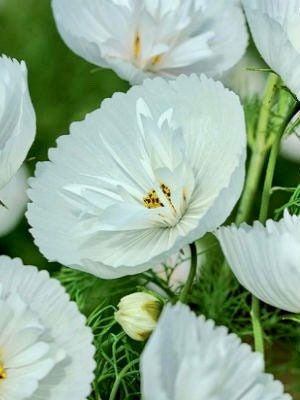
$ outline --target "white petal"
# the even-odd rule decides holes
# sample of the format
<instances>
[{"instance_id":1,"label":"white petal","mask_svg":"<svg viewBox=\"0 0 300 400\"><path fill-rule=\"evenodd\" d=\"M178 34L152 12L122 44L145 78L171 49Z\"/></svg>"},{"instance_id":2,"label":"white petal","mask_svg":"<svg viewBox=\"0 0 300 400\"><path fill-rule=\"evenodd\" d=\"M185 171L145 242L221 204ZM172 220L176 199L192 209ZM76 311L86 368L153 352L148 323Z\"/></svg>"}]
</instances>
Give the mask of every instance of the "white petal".
<instances>
[{"instance_id":1,"label":"white petal","mask_svg":"<svg viewBox=\"0 0 300 400\"><path fill-rule=\"evenodd\" d=\"M109 278L141 272L163 261L169 256L223 223L232 210L240 195L244 181L246 146L245 125L243 111L237 96L227 90L219 83L204 77L179 77L176 81L169 82L158 79L146 81L143 86L133 88L126 94L117 94L103 103L100 109L88 115L84 121L72 124L70 135L59 138L57 149L49 151L50 162L38 164L35 178L30 181L32 189L28 192L32 201L27 214L35 241L46 257L105 278ZM153 191L159 200L156 208L148 208L144 200ZM163 192L162 183L170 189L170 200ZM224 151L228 147L232 151Z\"/></svg>"},{"instance_id":2,"label":"white petal","mask_svg":"<svg viewBox=\"0 0 300 400\"><path fill-rule=\"evenodd\" d=\"M238 62L246 49L248 36L242 11L235 0L226 1L220 0L211 1L207 0L188 0L168 1L164 0L118 1L103 0L99 2L92 0L75 0L71 2L67 0L52 0L52 6L54 15L59 32L66 43L74 52L91 62L102 67L108 67L114 70L123 78L133 83L140 83L147 77L158 75L173 78L182 73L203 73L214 76L230 68Z\"/></svg>"},{"instance_id":3,"label":"white petal","mask_svg":"<svg viewBox=\"0 0 300 400\"><path fill-rule=\"evenodd\" d=\"M299 265L300 249L300 218L286 213L283 219L279 222L269 221L266 227L257 222L251 227L245 224L238 228L234 226L220 228L216 233L229 264L241 284L257 297L266 303L290 312L300 312L300 296L298 288L300 284L300 269Z\"/></svg>"},{"instance_id":4,"label":"white petal","mask_svg":"<svg viewBox=\"0 0 300 400\"><path fill-rule=\"evenodd\" d=\"M285 1L279 0L243 0L243 3L252 34L256 45L262 56L268 65L282 78L284 82L295 95L300 99L300 59L299 36L297 36L299 32L300 13L299 0L293 0Z\"/></svg>"},{"instance_id":5,"label":"white petal","mask_svg":"<svg viewBox=\"0 0 300 400\"><path fill-rule=\"evenodd\" d=\"M0 90L1 88L0 102L0 189L4 187L16 173L23 163L32 144L35 136L36 126L35 113L30 98L27 83L27 71L25 63L23 61L19 64L16 60L7 58L5 55L0 58Z\"/></svg>"},{"instance_id":6,"label":"white petal","mask_svg":"<svg viewBox=\"0 0 300 400\"><path fill-rule=\"evenodd\" d=\"M34 267L28 266L24 267L21 260L0 256L0 283L2 287L1 298L5 300L9 295L16 299L16 294L20 295L21 300L30 310L32 317L26 316L20 307L20 318L27 318L26 336L15 335L9 342L3 342L3 349L6 349L4 364L6 359L8 364L8 375L4 381L9 399L21 399L15 389L21 386L26 382L31 383L28 393L31 389L30 400L50 399L61 400L71 399L78 400L85 400L90 393L95 364L93 360L94 350L91 331L85 326L85 319L79 312L75 303L70 302L69 297L57 280L51 279L46 271L40 272ZM26 326L20 319L19 326ZM38 342L34 343L34 336L38 337ZM32 325L35 320L39 321L38 325ZM14 326L8 327L12 333ZM0 338L5 333L2 328ZM28 392L24 389L23 395Z\"/></svg>"},{"instance_id":7,"label":"white petal","mask_svg":"<svg viewBox=\"0 0 300 400\"><path fill-rule=\"evenodd\" d=\"M18 170L18 171L6 186L3 187L0 191L0 199L5 206L0 206L0 236L4 236L13 230L23 216L25 212L26 206L28 199L26 192L27 188L28 188L27 181L29 173L25 165Z\"/></svg>"},{"instance_id":8,"label":"white petal","mask_svg":"<svg viewBox=\"0 0 300 400\"><path fill-rule=\"evenodd\" d=\"M249 345L241 343L240 339L234 334L229 334L225 327L215 327L213 321L207 320L203 317L197 318L185 305L179 304L175 306L167 306L163 312L157 327L146 346L141 359L142 392L144 400L181 400L205 398L207 400L262 400L288 400L292 397L283 394L283 385L279 382L275 382L271 376L264 373L264 364L261 354L252 352Z\"/></svg>"}]
</instances>

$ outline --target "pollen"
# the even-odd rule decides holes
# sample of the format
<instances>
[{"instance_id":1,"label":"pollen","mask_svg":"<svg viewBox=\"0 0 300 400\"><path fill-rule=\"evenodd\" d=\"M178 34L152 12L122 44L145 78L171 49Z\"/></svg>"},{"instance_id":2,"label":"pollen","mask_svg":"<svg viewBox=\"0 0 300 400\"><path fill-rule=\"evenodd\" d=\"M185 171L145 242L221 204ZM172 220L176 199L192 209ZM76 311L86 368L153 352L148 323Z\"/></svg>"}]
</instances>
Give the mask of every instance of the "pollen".
<instances>
[{"instance_id":1,"label":"pollen","mask_svg":"<svg viewBox=\"0 0 300 400\"><path fill-rule=\"evenodd\" d=\"M170 189L166 184L162 183L161 183L160 187L165 197L169 203L175 214L176 214L176 210L173 204L172 199L172 194Z\"/></svg>"},{"instance_id":2,"label":"pollen","mask_svg":"<svg viewBox=\"0 0 300 400\"><path fill-rule=\"evenodd\" d=\"M151 63L153 66L154 66L160 63L162 57L160 56L162 55L158 55L153 57L152 56Z\"/></svg>"},{"instance_id":3,"label":"pollen","mask_svg":"<svg viewBox=\"0 0 300 400\"><path fill-rule=\"evenodd\" d=\"M144 197L143 202L144 200L144 205L145 207L150 209L164 207L163 203L161 202L157 193L155 190L152 190Z\"/></svg>"},{"instance_id":4,"label":"pollen","mask_svg":"<svg viewBox=\"0 0 300 400\"><path fill-rule=\"evenodd\" d=\"M141 51L141 42L139 33L137 33L135 37L133 49L134 54L134 58L137 59L139 58Z\"/></svg>"},{"instance_id":5,"label":"pollen","mask_svg":"<svg viewBox=\"0 0 300 400\"><path fill-rule=\"evenodd\" d=\"M4 367L2 363L0 363L0 381L5 379L7 378L7 374L5 369L4 368Z\"/></svg>"}]
</instances>

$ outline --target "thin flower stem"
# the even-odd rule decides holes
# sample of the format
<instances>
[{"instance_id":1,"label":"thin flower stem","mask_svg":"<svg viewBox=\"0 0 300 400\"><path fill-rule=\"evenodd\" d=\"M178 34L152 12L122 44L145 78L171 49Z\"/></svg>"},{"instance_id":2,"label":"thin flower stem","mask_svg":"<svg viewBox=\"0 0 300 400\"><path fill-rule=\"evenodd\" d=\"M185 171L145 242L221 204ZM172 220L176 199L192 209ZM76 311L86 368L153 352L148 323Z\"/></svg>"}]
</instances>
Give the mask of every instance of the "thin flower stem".
<instances>
[{"instance_id":1,"label":"thin flower stem","mask_svg":"<svg viewBox=\"0 0 300 400\"><path fill-rule=\"evenodd\" d=\"M190 244L191 254L191 265L188 278L180 294L179 299L180 302L185 303L187 302L187 299L193 284L195 277L197 269L197 250L196 245L197 244L194 243Z\"/></svg>"},{"instance_id":2,"label":"thin flower stem","mask_svg":"<svg viewBox=\"0 0 300 400\"><path fill-rule=\"evenodd\" d=\"M281 139L286 129L298 106L297 103L291 110L287 116L284 120L280 128L279 132L277 132L275 140L272 147L268 163L264 185L262 196L261 207L260 212L259 219L263 224L267 220L268 216L269 207L271 194L272 194L272 187L275 169L280 148Z\"/></svg>"},{"instance_id":3,"label":"thin flower stem","mask_svg":"<svg viewBox=\"0 0 300 400\"><path fill-rule=\"evenodd\" d=\"M257 189L261 176L265 162L266 158L266 152L262 150L254 150L251 156L249 167L244 190L240 203L235 222L238 225L249 220L250 215L253 205L255 196Z\"/></svg>"},{"instance_id":4,"label":"thin flower stem","mask_svg":"<svg viewBox=\"0 0 300 400\"><path fill-rule=\"evenodd\" d=\"M137 359L136 359L127 364L121 371L119 375L118 375L112 388L111 394L110 395L109 400L115 400L121 383L122 379L127 375L129 371L132 367L140 362L139 358Z\"/></svg>"},{"instance_id":5,"label":"thin flower stem","mask_svg":"<svg viewBox=\"0 0 300 400\"><path fill-rule=\"evenodd\" d=\"M266 158L267 149L266 144L266 138L273 99L278 83L279 77L273 73L270 72L258 121L255 141L252 150L252 154L249 166L243 194L240 203L236 219L236 224L240 224L240 223L248 220L250 215L258 185Z\"/></svg>"},{"instance_id":6,"label":"thin flower stem","mask_svg":"<svg viewBox=\"0 0 300 400\"><path fill-rule=\"evenodd\" d=\"M252 302L251 315L253 331L254 341L255 351L260 352L264 355L264 338L263 331L260 320L260 303L258 299L254 296L252 296Z\"/></svg>"}]
</instances>

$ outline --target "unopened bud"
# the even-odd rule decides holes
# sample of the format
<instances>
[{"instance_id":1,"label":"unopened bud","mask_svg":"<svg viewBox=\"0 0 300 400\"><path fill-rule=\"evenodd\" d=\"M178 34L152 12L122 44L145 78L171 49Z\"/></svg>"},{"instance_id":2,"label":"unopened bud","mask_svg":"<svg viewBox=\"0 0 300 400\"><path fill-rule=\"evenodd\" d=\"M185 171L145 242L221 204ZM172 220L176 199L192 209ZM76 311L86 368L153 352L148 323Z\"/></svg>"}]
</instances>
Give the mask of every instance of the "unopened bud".
<instances>
[{"instance_id":1,"label":"unopened bud","mask_svg":"<svg viewBox=\"0 0 300 400\"><path fill-rule=\"evenodd\" d=\"M154 296L150 294L142 292L138 292L129 295L122 298L118 306L119 310L115 314L115 319L122 327L128 336L137 341L143 341L147 339L155 328L162 309L162 302Z\"/></svg>"}]
</instances>

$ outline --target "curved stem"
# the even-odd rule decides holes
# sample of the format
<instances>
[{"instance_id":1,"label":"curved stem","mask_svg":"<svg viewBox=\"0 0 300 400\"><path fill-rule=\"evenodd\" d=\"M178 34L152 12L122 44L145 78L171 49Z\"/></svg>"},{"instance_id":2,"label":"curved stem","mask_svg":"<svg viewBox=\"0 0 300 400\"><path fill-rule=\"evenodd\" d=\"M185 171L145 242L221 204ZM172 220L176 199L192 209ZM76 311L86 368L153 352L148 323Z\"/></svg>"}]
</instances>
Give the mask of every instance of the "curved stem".
<instances>
[{"instance_id":1,"label":"curved stem","mask_svg":"<svg viewBox=\"0 0 300 400\"><path fill-rule=\"evenodd\" d=\"M268 126L274 94L275 94L279 77L273 73L270 73L266 87L263 101L259 116L255 138L255 141L252 148L252 154L248 170L247 176L243 193L238 210L236 220L236 224L240 224L240 223L248 220L250 215L258 185L266 158L267 149L266 142Z\"/></svg>"},{"instance_id":2,"label":"curved stem","mask_svg":"<svg viewBox=\"0 0 300 400\"><path fill-rule=\"evenodd\" d=\"M244 222L248 221L253 205L255 196L260 179L265 162L266 158L266 153L262 150L256 150L252 153L249 165L244 191L241 199L236 218L235 223L238 225Z\"/></svg>"},{"instance_id":3,"label":"curved stem","mask_svg":"<svg viewBox=\"0 0 300 400\"><path fill-rule=\"evenodd\" d=\"M135 359L129 363L122 369L120 373L117 377L112 388L111 394L110 395L109 400L115 400L117 395L120 384L123 378L127 373L134 365L139 363L140 360L139 359Z\"/></svg>"},{"instance_id":4,"label":"curved stem","mask_svg":"<svg viewBox=\"0 0 300 400\"><path fill-rule=\"evenodd\" d=\"M180 302L185 303L187 302L187 299L194 281L197 269L197 250L196 245L197 244L194 243L190 244L191 254L191 265L189 273L188 278L180 294L179 299Z\"/></svg>"},{"instance_id":5,"label":"curved stem","mask_svg":"<svg viewBox=\"0 0 300 400\"><path fill-rule=\"evenodd\" d=\"M264 185L263 190L261 203L261 207L259 216L259 220L263 223L267 220L269 208L271 193L272 195L272 187L275 170L278 156L280 149L280 145L283 134L284 134L288 124L293 116L295 112L295 110L298 105L296 104L291 110L288 115L284 120L281 126L279 131L276 135L276 137L272 147L268 163Z\"/></svg>"}]
</instances>

